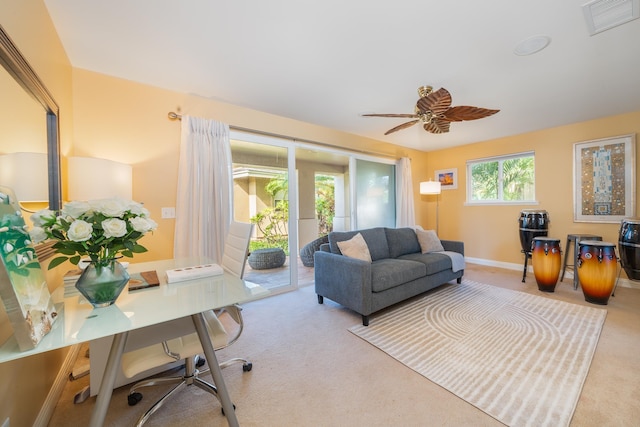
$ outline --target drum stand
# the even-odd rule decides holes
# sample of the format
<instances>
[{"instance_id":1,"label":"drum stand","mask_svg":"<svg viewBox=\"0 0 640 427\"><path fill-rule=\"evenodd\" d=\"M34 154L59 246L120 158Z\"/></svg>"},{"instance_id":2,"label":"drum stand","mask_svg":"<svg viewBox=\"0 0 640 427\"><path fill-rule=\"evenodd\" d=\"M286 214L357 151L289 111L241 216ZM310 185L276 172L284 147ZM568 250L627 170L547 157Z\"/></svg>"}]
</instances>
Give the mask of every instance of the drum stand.
<instances>
[{"instance_id":1,"label":"drum stand","mask_svg":"<svg viewBox=\"0 0 640 427\"><path fill-rule=\"evenodd\" d=\"M521 252L525 254L525 258L523 274L522 282L524 283L525 281L527 271L528 263L528 259L532 257L532 253L531 251L527 251L521 250Z\"/></svg>"},{"instance_id":2,"label":"drum stand","mask_svg":"<svg viewBox=\"0 0 640 427\"><path fill-rule=\"evenodd\" d=\"M618 249L614 247L614 252L618 258L617 260L620 265L620 270L619 268L618 274L611 296L614 297L615 297L615 291L623 269L622 265L622 261L617 250Z\"/></svg>"}]
</instances>

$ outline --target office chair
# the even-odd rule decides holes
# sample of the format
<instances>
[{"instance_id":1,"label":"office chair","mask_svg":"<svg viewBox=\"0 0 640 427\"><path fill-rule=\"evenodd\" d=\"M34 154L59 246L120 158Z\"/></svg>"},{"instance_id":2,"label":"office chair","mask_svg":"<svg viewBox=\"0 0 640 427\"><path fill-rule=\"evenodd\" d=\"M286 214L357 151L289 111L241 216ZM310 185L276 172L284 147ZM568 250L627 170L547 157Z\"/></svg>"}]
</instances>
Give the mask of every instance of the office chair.
<instances>
[{"instance_id":1,"label":"office chair","mask_svg":"<svg viewBox=\"0 0 640 427\"><path fill-rule=\"evenodd\" d=\"M209 373L209 369L198 370L206 362L200 355L203 351L196 332L128 351L123 354L121 364L124 375L129 378L152 368L169 364L184 359L184 373L179 376L150 378L134 384L129 390L128 402L131 407L141 401L143 395L136 390L143 387L161 384L178 383L174 387L148 409L139 419L136 425L141 426L172 396L187 385L195 385L218 398L216 386L200 378L201 374ZM215 350L219 350L230 345L238 339L244 329L240 305L231 305L218 310L212 310L204 314L208 332ZM248 253L248 246L253 230L253 224L248 224L233 222L226 237L223 257L221 265L228 272L242 278ZM225 368L235 363L242 363L244 373L252 369L252 363L243 358L234 358L223 362L218 366ZM233 334L228 333L229 326L233 327ZM219 319L224 319L225 326ZM169 329L171 325L164 328Z\"/></svg>"}]
</instances>

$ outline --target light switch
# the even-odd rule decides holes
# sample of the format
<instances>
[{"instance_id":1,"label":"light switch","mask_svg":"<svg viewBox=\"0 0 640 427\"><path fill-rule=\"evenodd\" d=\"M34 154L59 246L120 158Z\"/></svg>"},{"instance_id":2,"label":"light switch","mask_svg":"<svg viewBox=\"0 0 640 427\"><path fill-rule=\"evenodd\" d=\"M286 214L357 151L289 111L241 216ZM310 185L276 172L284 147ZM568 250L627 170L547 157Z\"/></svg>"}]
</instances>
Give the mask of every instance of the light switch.
<instances>
[{"instance_id":1,"label":"light switch","mask_svg":"<svg viewBox=\"0 0 640 427\"><path fill-rule=\"evenodd\" d=\"M161 210L161 218L164 219L168 219L175 218L175 208L173 207L163 207Z\"/></svg>"}]
</instances>

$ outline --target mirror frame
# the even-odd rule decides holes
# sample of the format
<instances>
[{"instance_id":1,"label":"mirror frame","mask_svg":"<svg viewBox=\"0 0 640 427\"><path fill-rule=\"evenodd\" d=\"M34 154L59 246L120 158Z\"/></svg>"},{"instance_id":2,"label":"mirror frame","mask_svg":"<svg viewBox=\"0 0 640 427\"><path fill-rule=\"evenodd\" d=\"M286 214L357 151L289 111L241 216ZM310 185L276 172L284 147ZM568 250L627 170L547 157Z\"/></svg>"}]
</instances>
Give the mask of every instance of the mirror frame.
<instances>
[{"instance_id":1,"label":"mirror frame","mask_svg":"<svg viewBox=\"0 0 640 427\"><path fill-rule=\"evenodd\" d=\"M17 82L23 87L26 92L42 105L46 113L47 150L48 166L48 179L49 209L60 210L62 201L61 192L59 129L59 107L41 80L0 25L0 63Z\"/></svg>"}]
</instances>

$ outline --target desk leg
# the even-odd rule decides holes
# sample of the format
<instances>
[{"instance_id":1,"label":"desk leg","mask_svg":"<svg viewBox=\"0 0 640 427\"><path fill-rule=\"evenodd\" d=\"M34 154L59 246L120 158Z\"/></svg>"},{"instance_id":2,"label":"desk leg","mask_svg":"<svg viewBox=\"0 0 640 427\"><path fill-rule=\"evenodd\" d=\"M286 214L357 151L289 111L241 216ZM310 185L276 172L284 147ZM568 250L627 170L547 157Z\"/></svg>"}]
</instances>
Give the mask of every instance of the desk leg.
<instances>
[{"instance_id":1,"label":"desk leg","mask_svg":"<svg viewBox=\"0 0 640 427\"><path fill-rule=\"evenodd\" d=\"M100 427L104 424L104 420L109 406L116 377L119 367L121 358L127 338L129 332L123 332L114 336L113 342L110 350L105 369L98 393L96 401L89 424L90 427Z\"/></svg>"},{"instance_id":2,"label":"desk leg","mask_svg":"<svg viewBox=\"0 0 640 427\"><path fill-rule=\"evenodd\" d=\"M221 370L216 357L215 352L208 333L205 321L204 315L200 313L191 316L205 355L215 385L218 391L218 397L219 397L228 423L230 427L238 427L239 425L232 402L230 398L224 382Z\"/></svg>"}]
</instances>

